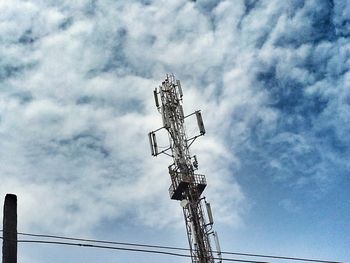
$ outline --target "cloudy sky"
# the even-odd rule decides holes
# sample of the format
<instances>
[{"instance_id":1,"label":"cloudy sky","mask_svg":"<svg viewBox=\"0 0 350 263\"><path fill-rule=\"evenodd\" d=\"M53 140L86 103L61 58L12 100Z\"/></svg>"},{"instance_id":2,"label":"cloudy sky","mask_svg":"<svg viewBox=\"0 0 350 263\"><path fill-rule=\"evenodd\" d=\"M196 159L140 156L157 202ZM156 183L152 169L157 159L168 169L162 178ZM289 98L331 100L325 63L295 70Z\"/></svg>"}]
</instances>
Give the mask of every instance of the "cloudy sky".
<instances>
[{"instance_id":1,"label":"cloudy sky","mask_svg":"<svg viewBox=\"0 0 350 263\"><path fill-rule=\"evenodd\" d=\"M161 126L161 118L154 105L152 90L164 79L166 73L174 73L181 81L184 92L184 109L188 113L201 108L207 133L196 142L190 151L198 157L200 173L206 174L208 185L205 194L211 203L223 250L350 261L350 156L350 2L337 0L222 0L137 0L131 1L59 0L0 0L0 195L2 201L6 193L18 194L18 231L187 247L187 242L181 208L177 202L169 199L167 190L170 182L166 167L173 161L165 156L154 158L150 155L147 133ZM124 252L32 244L20 244L18 256L21 263L46 262L189 262L189 259ZM196 132L190 122L186 123L189 136Z\"/></svg>"}]
</instances>

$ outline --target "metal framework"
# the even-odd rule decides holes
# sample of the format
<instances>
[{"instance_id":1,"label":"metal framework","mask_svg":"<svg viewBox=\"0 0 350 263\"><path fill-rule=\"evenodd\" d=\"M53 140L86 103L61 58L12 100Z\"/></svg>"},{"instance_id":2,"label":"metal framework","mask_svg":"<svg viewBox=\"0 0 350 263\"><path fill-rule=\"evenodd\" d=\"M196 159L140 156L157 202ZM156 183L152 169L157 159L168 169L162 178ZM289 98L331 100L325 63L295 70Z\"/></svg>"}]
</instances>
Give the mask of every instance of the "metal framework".
<instances>
[{"instance_id":1,"label":"metal framework","mask_svg":"<svg viewBox=\"0 0 350 263\"><path fill-rule=\"evenodd\" d=\"M205 130L200 110L186 116L184 114L182 103L183 94L180 82L172 74L167 76L160 86L154 90L154 96L156 107L162 116L163 122L163 127L149 133L149 138L152 156L157 156L160 154L165 154L173 158L173 162L168 168L170 176L171 182L169 189L169 194L171 199L180 201L183 211L192 261L194 263L214 263L215 259L221 263L221 255L220 248L216 232L212 230L213 220L210 204L201 196L207 184L205 176L194 172L198 169L198 164L196 156L191 156L189 148L196 139L205 134ZM193 115L197 116L196 117L199 130L199 134L191 138L187 138L185 127L185 118ZM160 129L167 129L169 140L169 147L159 152L157 143L156 134ZM214 258L210 241L214 237L218 257ZM205 216L203 207L205 207L207 212L207 216Z\"/></svg>"}]
</instances>

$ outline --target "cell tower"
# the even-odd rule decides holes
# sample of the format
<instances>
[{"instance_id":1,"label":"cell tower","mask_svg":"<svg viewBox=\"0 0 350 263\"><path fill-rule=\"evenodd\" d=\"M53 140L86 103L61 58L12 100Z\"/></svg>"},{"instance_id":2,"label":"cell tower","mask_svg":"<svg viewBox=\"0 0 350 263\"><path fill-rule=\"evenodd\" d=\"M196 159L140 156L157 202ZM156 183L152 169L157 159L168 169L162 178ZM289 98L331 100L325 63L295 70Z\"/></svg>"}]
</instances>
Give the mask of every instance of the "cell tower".
<instances>
[{"instance_id":1,"label":"cell tower","mask_svg":"<svg viewBox=\"0 0 350 263\"><path fill-rule=\"evenodd\" d=\"M221 254L217 234L213 229L213 219L210 204L201 196L207 184L205 176L194 172L198 169L198 164L196 156L191 156L189 148L196 139L205 134L205 130L200 110L186 116L184 114L182 103L183 94L180 82L172 74L167 76L160 86L154 90L154 96L156 107L162 116L163 122L163 127L149 133L149 138L152 156L157 156L160 154L165 154L173 158L173 163L168 168L170 176L171 182L169 189L170 198L174 200L178 200L183 210L191 256L193 263L208 263L221 262ZM185 118L195 115L199 129L199 134L191 138L187 138L185 127ZM169 137L169 146L163 150L159 151L156 138L156 133L162 129L166 129ZM217 257L214 258L210 241L212 237L215 240ZM205 218L203 206L207 210L207 215Z\"/></svg>"}]
</instances>

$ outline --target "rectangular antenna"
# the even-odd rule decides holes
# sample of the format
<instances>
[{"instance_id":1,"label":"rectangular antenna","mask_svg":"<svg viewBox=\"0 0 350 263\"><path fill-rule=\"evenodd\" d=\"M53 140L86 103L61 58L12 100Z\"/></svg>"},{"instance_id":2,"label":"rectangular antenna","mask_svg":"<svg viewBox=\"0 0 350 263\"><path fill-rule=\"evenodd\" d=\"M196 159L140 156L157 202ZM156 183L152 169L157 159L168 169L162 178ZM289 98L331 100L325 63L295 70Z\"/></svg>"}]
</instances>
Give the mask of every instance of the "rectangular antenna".
<instances>
[{"instance_id":1,"label":"rectangular antenna","mask_svg":"<svg viewBox=\"0 0 350 263\"><path fill-rule=\"evenodd\" d=\"M197 245L197 237L196 239L197 234L195 228L194 222L192 220L190 223L190 227L192 234L192 239L193 239L192 241L194 245Z\"/></svg>"},{"instance_id":2,"label":"rectangular antenna","mask_svg":"<svg viewBox=\"0 0 350 263\"><path fill-rule=\"evenodd\" d=\"M179 105L179 109L180 119L183 124L184 121L184 113L182 105Z\"/></svg>"},{"instance_id":3,"label":"rectangular antenna","mask_svg":"<svg viewBox=\"0 0 350 263\"><path fill-rule=\"evenodd\" d=\"M163 123L163 127L168 128L170 127L170 124L169 119L166 113L165 108L166 107L162 106L162 115Z\"/></svg>"},{"instance_id":4,"label":"rectangular antenna","mask_svg":"<svg viewBox=\"0 0 350 263\"><path fill-rule=\"evenodd\" d=\"M152 137L152 132L151 132L147 135L149 136L149 140L151 151L152 156L156 156L155 155L153 144Z\"/></svg>"},{"instance_id":5,"label":"rectangular antenna","mask_svg":"<svg viewBox=\"0 0 350 263\"><path fill-rule=\"evenodd\" d=\"M177 85L178 89L178 91L181 99L183 96L183 94L181 85L180 80L176 80Z\"/></svg>"},{"instance_id":6,"label":"rectangular antenna","mask_svg":"<svg viewBox=\"0 0 350 263\"><path fill-rule=\"evenodd\" d=\"M207 203L206 201L205 206L206 204L207 213L209 221L209 223L211 226L214 222L211 208L210 203Z\"/></svg>"},{"instance_id":7,"label":"rectangular antenna","mask_svg":"<svg viewBox=\"0 0 350 263\"><path fill-rule=\"evenodd\" d=\"M156 136L154 132L152 132L152 136L154 151L154 156L157 156L158 154L158 148L156 138Z\"/></svg>"},{"instance_id":8,"label":"rectangular antenna","mask_svg":"<svg viewBox=\"0 0 350 263\"><path fill-rule=\"evenodd\" d=\"M155 88L154 92L153 90L155 102L157 108L159 108L159 104L158 97L157 88Z\"/></svg>"},{"instance_id":9,"label":"rectangular antenna","mask_svg":"<svg viewBox=\"0 0 350 263\"><path fill-rule=\"evenodd\" d=\"M221 249L219 241L218 235L216 231L214 231L214 237L216 246L217 254L220 260L217 262L220 263L222 262L222 256Z\"/></svg>"},{"instance_id":10,"label":"rectangular antenna","mask_svg":"<svg viewBox=\"0 0 350 263\"><path fill-rule=\"evenodd\" d=\"M198 123L199 130L201 135L204 135L205 134L205 130L203 121L200 111L196 111L197 125Z\"/></svg>"}]
</instances>

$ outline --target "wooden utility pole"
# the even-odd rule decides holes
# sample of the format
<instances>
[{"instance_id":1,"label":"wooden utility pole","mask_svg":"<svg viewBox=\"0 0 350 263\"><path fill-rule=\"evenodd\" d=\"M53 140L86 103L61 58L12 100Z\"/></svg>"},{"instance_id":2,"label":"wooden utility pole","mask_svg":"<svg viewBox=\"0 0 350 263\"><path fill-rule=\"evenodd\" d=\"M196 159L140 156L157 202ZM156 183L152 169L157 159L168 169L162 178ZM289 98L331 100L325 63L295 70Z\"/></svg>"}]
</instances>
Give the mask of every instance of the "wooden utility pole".
<instances>
[{"instance_id":1,"label":"wooden utility pole","mask_svg":"<svg viewBox=\"0 0 350 263\"><path fill-rule=\"evenodd\" d=\"M17 263L17 196L13 194L7 194L5 198L4 206L3 221L3 237L2 258L2 263Z\"/></svg>"}]
</instances>

